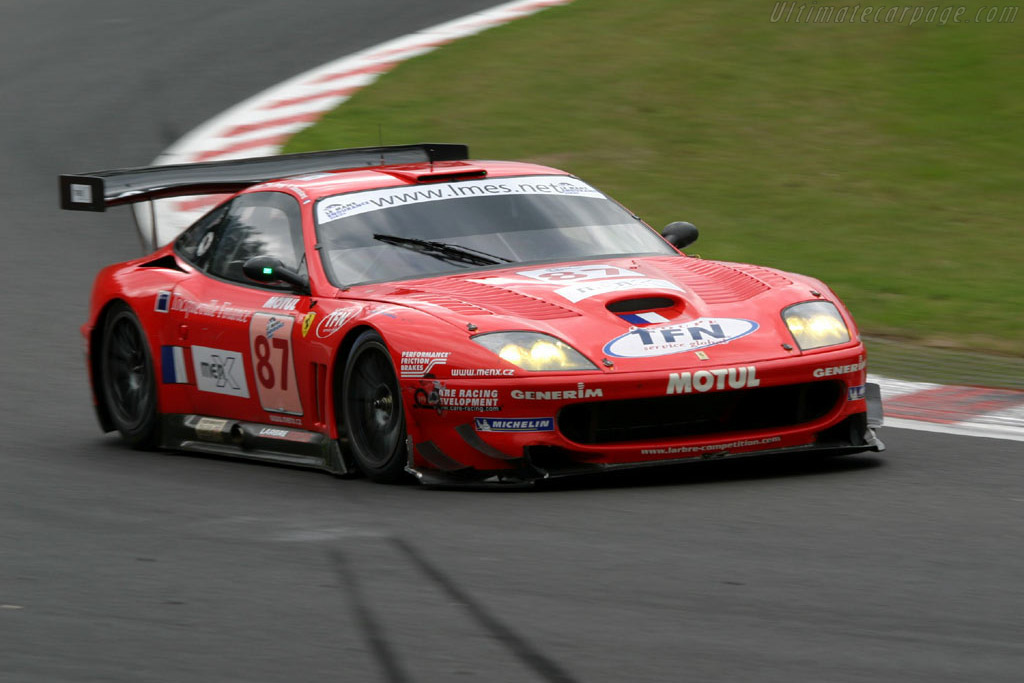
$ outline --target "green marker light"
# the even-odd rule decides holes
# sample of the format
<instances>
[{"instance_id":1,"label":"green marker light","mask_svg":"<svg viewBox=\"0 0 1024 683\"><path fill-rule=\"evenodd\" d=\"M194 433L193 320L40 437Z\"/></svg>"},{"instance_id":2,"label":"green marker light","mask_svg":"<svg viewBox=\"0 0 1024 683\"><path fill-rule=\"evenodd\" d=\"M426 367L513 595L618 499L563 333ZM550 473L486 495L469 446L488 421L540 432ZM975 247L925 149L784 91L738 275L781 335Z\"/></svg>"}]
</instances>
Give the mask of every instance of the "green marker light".
<instances>
[{"instance_id":1,"label":"green marker light","mask_svg":"<svg viewBox=\"0 0 1024 683\"><path fill-rule=\"evenodd\" d=\"M263 274L268 275L274 274L273 273L273 268L271 267L264 267L263 270Z\"/></svg>"}]
</instances>

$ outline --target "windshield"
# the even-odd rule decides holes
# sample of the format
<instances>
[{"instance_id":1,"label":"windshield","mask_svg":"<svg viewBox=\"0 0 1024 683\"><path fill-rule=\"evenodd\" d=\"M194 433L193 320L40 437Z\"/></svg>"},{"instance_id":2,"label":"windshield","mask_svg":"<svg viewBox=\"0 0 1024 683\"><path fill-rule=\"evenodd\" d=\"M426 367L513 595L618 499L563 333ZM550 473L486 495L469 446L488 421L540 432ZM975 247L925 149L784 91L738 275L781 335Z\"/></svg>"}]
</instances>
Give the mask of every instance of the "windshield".
<instances>
[{"instance_id":1,"label":"windshield","mask_svg":"<svg viewBox=\"0 0 1024 683\"><path fill-rule=\"evenodd\" d=\"M528 176L455 182L412 188L404 186L331 196L318 201L316 212L318 242L327 275L336 286L414 278L517 263L563 261L645 254L670 255L676 253L663 239L622 207L582 181L568 176Z\"/></svg>"}]
</instances>

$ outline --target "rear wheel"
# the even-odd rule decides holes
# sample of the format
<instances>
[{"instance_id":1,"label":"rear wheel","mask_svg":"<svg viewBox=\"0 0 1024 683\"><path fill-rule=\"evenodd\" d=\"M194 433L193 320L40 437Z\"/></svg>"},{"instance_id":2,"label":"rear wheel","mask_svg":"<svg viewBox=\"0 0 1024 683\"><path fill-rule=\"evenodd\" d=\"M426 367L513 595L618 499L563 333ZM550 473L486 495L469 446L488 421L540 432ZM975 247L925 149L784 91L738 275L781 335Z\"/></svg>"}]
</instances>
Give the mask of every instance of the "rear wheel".
<instances>
[{"instance_id":1,"label":"rear wheel","mask_svg":"<svg viewBox=\"0 0 1024 683\"><path fill-rule=\"evenodd\" d=\"M359 468L368 478L381 483L395 483L406 479L405 464L405 447L406 431L400 389L390 354L380 335L373 331L366 331L357 339L347 360L342 387L344 420L353 454Z\"/></svg>"},{"instance_id":2,"label":"rear wheel","mask_svg":"<svg viewBox=\"0 0 1024 683\"><path fill-rule=\"evenodd\" d=\"M101 349L100 373L105 406L113 424L127 443L136 448L145 449L154 447L158 440L157 390L153 362L146 337L137 317L128 305L118 302L112 307L106 318Z\"/></svg>"}]
</instances>

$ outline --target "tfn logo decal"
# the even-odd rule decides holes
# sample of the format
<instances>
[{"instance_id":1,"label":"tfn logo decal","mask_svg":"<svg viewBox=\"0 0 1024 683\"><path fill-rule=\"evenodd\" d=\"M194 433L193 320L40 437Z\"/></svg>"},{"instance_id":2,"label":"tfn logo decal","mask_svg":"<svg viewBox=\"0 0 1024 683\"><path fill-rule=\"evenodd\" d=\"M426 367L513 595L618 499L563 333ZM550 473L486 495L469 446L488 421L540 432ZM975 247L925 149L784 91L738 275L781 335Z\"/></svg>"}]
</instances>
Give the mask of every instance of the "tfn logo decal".
<instances>
[{"instance_id":1,"label":"tfn logo decal","mask_svg":"<svg viewBox=\"0 0 1024 683\"><path fill-rule=\"evenodd\" d=\"M669 377L666 395L698 392L701 393L713 390L752 388L760 385L760 381L756 376L755 366L745 366L711 370L702 370L694 372L671 373Z\"/></svg>"},{"instance_id":2,"label":"tfn logo decal","mask_svg":"<svg viewBox=\"0 0 1024 683\"><path fill-rule=\"evenodd\" d=\"M554 419L549 417L539 418L525 418L511 419L474 417L476 430L483 432L531 432L554 431Z\"/></svg>"},{"instance_id":3,"label":"tfn logo decal","mask_svg":"<svg viewBox=\"0 0 1024 683\"><path fill-rule=\"evenodd\" d=\"M651 357L685 352L730 342L754 332L759 327L756 322L743 319L717 318L702 318L686 323L633 329L607 343L604 348L604 353L610 356L628 358Z\"/></svg>"},{"instance_id":4,"label":"tfn logo decal","mask_svg":"<svg viewBox=\"0 0 1024 683\"><path fill-rule=\"evenodd\" d=\"M193 366L197 388L204 391L246 398L249 394L245 376L245 366L242 354L237 352L198 346L192 346Z\"/></svg>"},{"instance_id":5,"label":"tfn logo decal","mask_svg":"<svg viewBox=\"0 0 1024 683\"><path fill-rule=\"evenodd\" d=\"M159 291L156 298L154 310L157 312L167 313L170 309L171 297L171 291Z\"/></svg>"},{"instance_id":6,"label":"tfn logo decal","mask_svg":"<svg viewBox=\"0 0 1024 683\"><path fill-rule=\"evenodd\" d=\"M319 338L325 338L329 337L341 329L344 325L355 313L355 309L347 309L341 308L331 312L321 320L316 329L316 336Z\"/></svg>"}]
</instances>

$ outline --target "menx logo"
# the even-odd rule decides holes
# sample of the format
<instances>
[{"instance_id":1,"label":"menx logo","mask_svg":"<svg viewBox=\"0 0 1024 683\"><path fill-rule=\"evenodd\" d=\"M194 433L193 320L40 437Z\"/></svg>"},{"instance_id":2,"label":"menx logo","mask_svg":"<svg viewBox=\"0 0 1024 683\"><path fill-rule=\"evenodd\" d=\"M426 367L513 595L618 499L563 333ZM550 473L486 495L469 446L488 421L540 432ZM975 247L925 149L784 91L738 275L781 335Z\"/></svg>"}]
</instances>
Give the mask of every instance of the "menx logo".
<instances>
[{"instance_id":1,"label":"menx logo","mask_svg":"<svg viewBox=\"0 0 1024 683\"><path fill-rule=\"evenodd\" d=\"M249 398L244 357L241 353L228 350L198 346L191 346L191 352L197 387L200 391L216 393L245 398Z\"/></svg>"},{"instance_id":2,"label":"menx logo","mask_svg":"<svg viewBox=\"0 0 1024 683\"><path fill-rule=\"evenodd\" d=\"M200 363L202 377L213 379L219 388L228 386L232 389L236 390L240 389L240 385L232 375L236 358L230 357L222 359L219 355L213 354L209 362L202 362Z\"/></svg>"}]
</instances>

